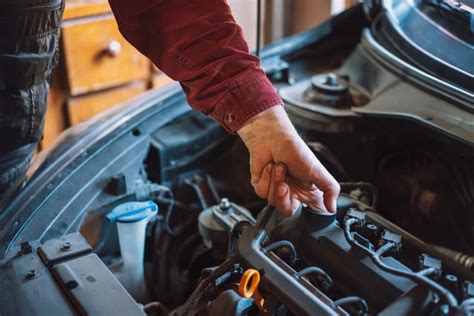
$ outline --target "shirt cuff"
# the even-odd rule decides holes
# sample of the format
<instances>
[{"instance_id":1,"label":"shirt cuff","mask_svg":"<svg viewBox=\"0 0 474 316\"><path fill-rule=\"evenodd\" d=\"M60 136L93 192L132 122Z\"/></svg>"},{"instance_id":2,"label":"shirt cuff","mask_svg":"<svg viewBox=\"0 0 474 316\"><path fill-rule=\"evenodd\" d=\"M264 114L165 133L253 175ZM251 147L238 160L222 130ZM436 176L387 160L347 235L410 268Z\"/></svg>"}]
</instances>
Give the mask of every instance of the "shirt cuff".
<instances>
[{"instance_id":1,"label":"shirt cuff","mask_svg":"<svg viewBox=\"0 0 474 316\"><path fill-rule=\"evenodd\" d=\"M238 82L231 86L226 94L214 106L210 116L218 122L229 132L234 133L240 129L246 122L256 115L274 106L283 104L274 87L264 73L259 70L258 72L245 76L247 80Z\"/></svg>"}]
</instances>

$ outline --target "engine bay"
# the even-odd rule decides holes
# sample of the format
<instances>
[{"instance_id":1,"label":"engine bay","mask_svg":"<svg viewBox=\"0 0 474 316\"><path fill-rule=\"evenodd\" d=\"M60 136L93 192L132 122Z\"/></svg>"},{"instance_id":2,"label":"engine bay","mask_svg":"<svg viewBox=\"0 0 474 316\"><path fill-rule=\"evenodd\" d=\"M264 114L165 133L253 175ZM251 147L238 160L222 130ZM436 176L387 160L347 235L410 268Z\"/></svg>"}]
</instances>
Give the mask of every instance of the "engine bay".
<instances>
[{"instance_id":1,"label":"engine bay","mask_svg":"<svg viewBox=\"0 0 474 316\"><path fill-rule=\"evenodd\" d=\"M113 313L133 315L354 315L469 315L472 311L472 301L474 290L471 273L460 265L456 260L414 236L386 219L374 209L354 197L354 192L365 188L368 184L360 183L343 184L344 193L338 198L338 210L336 214L316 212L304 206L293 217L283 218L272 206L266 205L255 219L249 210L225 198L198 213L174 200L175 211L169 207L171 199L165 197L170 191L165 187L148 183L141 189L154 199L143 202L126 202L119 205L128 219L145 210L156 212L152 205L168 205L166 214L147 214L146 229L118 231L120 242L120 258L102 255L100 259L82 235L75 233L44 242L24 242L19 249L11 252L2 262L3 285L8 283L10 292L1 297L5 304L10 298L19 303L25 295L33 295L23 306L4 304L6 314L23 313L28 310L37 313L95 315ZM207 203L214 198L212 184L207 181L207 185L195 186L198 203ZM145 255L141 252L140 262L140 242L133 241L140 232L146 240ZM71 302L71 307L61 299L61 290ZM125 226L135 222L122 221ZM116 214L117 207L110 214Z\"/></svg>"}]
</instances>

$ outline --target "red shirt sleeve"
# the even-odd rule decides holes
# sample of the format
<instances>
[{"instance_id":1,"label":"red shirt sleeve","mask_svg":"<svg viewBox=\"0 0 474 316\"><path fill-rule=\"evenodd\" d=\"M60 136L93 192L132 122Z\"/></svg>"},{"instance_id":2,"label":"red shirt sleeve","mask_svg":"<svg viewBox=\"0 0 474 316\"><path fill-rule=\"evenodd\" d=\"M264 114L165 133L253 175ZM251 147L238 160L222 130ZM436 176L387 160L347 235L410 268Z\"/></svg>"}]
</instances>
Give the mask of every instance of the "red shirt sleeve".
<instances>
[{"instance_id":1,"label":"red shirt sleeve","mask_svg":"<svg viewBox=\"0 0 474 316\"><path fill-rule=\"evenodd\" d=\"M235 132L248 120L257 114L271 107L283 103L274 88L260 67L258 58L250 53L241 29L236 23L225 0L109 0L121 32L124 37L159 68L171 78L180 82L192 107L212 117L230 132Z\"/></svg>"}]
</instances>

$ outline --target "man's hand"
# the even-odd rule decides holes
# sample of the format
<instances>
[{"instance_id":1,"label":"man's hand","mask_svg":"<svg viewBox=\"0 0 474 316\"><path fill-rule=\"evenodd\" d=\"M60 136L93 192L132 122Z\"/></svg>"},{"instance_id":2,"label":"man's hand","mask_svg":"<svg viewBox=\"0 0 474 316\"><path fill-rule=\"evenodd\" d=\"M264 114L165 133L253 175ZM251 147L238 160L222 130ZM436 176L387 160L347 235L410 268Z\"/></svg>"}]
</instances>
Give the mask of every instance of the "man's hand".
<instances>
[{"instance_id":1,"label":"man's hand","mask_svg":"<svg viewBox=\"0 0 474 316\"><path fill-rule=\"evenodd\" d=\"M237 132L249 150L250 158L251 183L259 197L267 199L270 204L276 206L283 215L288 216L292 215L302 202L315 210L336 212L336 199L340 190L338 183L314 155L297 133L282 106L275 106L255 116Z\"/></svg>"}]
</instances>

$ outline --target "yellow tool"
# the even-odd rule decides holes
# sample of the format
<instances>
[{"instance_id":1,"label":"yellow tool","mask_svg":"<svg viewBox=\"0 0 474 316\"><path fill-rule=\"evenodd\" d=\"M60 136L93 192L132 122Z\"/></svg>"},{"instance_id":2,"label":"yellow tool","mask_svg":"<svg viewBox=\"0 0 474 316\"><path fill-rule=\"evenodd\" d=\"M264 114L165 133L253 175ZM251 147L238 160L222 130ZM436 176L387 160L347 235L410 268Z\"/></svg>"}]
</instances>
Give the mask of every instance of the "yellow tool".
<instances>
[{"instance_id":1,"label":"yellow tool","mask_svg":"<svg viewBox=\"0 0 474 316\"><path fill-rule=\"evenodd\" d=\"M253 298L258 308L262 311L264 310L264 300L259 292L258 288L260 281L260 274L258 270L252 269L248 269L242 276L239 286L239 293L242 297L247 298Z\"/></svg>"}]
</instances>

